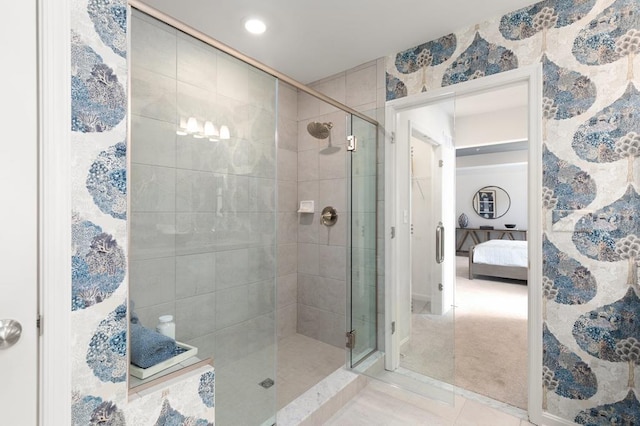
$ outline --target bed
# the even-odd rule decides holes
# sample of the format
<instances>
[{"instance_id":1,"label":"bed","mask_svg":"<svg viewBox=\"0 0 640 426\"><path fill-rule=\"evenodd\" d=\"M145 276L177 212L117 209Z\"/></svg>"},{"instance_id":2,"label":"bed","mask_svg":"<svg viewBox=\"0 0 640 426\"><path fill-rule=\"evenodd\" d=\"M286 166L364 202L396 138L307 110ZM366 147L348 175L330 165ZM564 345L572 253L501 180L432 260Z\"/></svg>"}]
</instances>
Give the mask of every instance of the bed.
<instances>
[{"instance_id":1,"label":"bed","mask_svg":"<svg viewBox=\"0 0 640 426\"><path fill-rule=\"evenodd\" d=\"M480 275L520 280L528 280L528 254L527 241L519 241L495 239L481 243L470 248L469 255L469 279L473 279L475 275Z\"/></svg>"}]
</instances>

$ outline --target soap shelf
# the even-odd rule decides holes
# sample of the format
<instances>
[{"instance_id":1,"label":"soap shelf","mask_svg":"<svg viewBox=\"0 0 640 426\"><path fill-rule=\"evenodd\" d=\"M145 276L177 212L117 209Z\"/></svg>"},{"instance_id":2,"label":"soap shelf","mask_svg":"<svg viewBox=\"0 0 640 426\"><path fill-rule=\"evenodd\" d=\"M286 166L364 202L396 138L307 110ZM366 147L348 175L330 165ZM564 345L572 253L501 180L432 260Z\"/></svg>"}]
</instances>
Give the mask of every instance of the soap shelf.
<instances>
[{"instance_id":1,"label":"soap shelf","mask_svg":"<svg viewBox=\"0 0 640 426\"><path fill-rule=\"evenodd\" d=\"M300 205L298 211L296 212L301 213L313 213L315 212L314 201L312 200L307 200L303 201L300 201Z\"/></svg>"},{"instance_id":2,"label":"soap shelf","mask_svg":"<svg viewBox=\"0 0 640 426\"><path fill-rule=\"evenodd\" d=\"M176 341L177 350L175 356L164 361L147 368L142 368L130 363L130 374L140 379L145 379L151 376L180 363L196 355L198 351L197 347L192 346Z\"/></svg>"}]
</instances>

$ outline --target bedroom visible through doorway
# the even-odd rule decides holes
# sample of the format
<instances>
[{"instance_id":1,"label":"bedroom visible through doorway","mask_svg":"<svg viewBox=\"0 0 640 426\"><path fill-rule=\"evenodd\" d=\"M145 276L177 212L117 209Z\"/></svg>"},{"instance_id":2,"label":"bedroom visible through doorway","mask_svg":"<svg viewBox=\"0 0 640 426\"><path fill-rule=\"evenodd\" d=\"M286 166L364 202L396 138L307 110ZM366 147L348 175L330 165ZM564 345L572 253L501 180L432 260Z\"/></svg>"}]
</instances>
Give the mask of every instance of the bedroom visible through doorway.
<instances>
[{"instance_id":1,"label":"bedroom visible through doorway","mask_svg":"<svg viewBox=\"0 0 640 426\"><path fill-rule=\"evenodd\" d=\"M456 212L458 217L464 214L468 220L460 220L456 232L457 273L456 278L456 382L458 386L523 409L527 409L527 327L528 305L527 273L528 261L527 229L528 219L528 107L527 84L522 84L458 99L456 111Z\"/></svg>"},{"instance_id":2,"label":"bedroom visible through doorway","mask_svg":"<svg viewBox=\"0 0 640 426\"><path fill-rule=\"evenodd\" d=\"M540 111L542 83L540 66L533 66L424 93L410 100L400 99L387 103L386 121L391 131L385 151L388 168L385 191L395 195L386 209L385 220L392 229L385 241L387 279L385 286L385 338L384 371L376 370L372 376L430 397L452 402L451 396L471 392L514 410L526 410L531 418L537 418L540 397L541 345L535 337L541 333L540 287L526 282L539 283L542 265L540 229L541 211ZM525 245L523 264L485 264L478 256L464 257L473 245L478 250L485 239L500 244ZM428 147L434 143L447 151L435 165L439 172L416 170L416 146ZM490 183L474 176L463 203L456 200L456 180L465 180L456 174L457 161L469 172L492 171ZM440 258L442 273L417 272L438 257L438 250L445 255ZM431 207L431 212L419 211L420 204L428 205L435 192L441 193L442 207ZM417 185L416 180L441 174L442 186L430 188L424 181ZM442 213L442 227L434 228L428 217L435 209ZM516 123L525 124L518 132L508 132ZM422 140L414 134L416 129L428 138ZM523 93L524 100L516 101L515 92ZM520 361L510 366L509 355ZM426 244L416 241L423 234ZM503 344L500 337L511 335ZM491 114L501 119L490 121ZM465 144L465 119L468 138ZM458 210L456 204L464 207L466 211Z\"/></svg>"},{"instance_id":3,"label":"bedroom visible through doorway","mask_svg":"<svg viewBox=\"0 0 640 426\"><path fill-rule=\"evenodd\" d=\"M455 108L454 143L456 150L456 182L454 194L443 194L445 199L453 196L456 200L455 271L455 309L448 313L433 303L439 299L428 292L434 285L429 260L438 244L433 244L433 175L432 146L428 137L413 133L411 140L411 319L410 336L402 342L400 350L400 366L438 380L451 381L454 385L525 410L527 406L527 249L528 199L527 188L528 166L528 85L521 84L456 98ZM490 259L468 259L474 248L489 250ZM525 249L521 259L508 259L509 255L518 252L513 244ZM453 371L446 371L448 364L444 358L453 352ZM445 340L452 326L454 342ZM421 120L415 116L411 126L421 125ZM507 247L503 250L484 246L491 244ZM470 268L481 272L470 276Z\"/></svg>"}]
</instances>

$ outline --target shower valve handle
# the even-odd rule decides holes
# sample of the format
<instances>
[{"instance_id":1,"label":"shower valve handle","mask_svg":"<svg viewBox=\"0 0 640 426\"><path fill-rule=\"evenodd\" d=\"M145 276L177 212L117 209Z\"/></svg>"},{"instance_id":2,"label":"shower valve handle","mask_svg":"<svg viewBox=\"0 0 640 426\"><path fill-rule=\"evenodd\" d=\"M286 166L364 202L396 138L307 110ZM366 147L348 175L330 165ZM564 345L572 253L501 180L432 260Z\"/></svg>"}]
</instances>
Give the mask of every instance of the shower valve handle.
<instances>
[{"instance_id":1,"label":"shower valve handle","mask_svg":"<svg viewBox=\"0 0 640 426\"><path fill-rule=\"evenodd\" d=\"M323 208L321 215L321 223L326 226L332 226L337 222L338 216L336 209L330 206Z\"/></svg>"}]
</instances>

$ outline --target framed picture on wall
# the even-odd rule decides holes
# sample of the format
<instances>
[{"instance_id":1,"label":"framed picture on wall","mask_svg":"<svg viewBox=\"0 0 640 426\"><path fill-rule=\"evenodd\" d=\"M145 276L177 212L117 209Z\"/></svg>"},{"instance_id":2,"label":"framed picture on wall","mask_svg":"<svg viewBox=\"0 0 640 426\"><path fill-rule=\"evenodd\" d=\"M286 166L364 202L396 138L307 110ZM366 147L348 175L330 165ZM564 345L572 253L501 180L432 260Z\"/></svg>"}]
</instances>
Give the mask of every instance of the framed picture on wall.
<instances>
[{"instance_id":1,"label":"framed picture on wall","mask_svg":"<svg viewBox=\"0 0 640 426\"><path fill-rule=\"evenodd\" d=\"M481 216L488 219L492 219L495 218L496 196L496 191L492 189L486 189L478 191L476 199L476 210L479 214Z\"/></svg>"}]
</instances>

